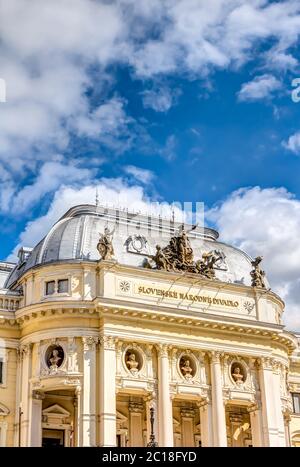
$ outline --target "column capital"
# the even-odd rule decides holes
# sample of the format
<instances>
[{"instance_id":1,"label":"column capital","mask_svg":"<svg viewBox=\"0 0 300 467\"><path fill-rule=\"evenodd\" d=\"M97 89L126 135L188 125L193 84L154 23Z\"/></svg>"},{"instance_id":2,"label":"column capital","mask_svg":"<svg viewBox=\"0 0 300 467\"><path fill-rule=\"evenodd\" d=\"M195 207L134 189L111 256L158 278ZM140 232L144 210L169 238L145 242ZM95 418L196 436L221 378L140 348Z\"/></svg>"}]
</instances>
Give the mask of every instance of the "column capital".
<instances>
[{"instance_id":1,"label":"column capital","mask_svg":"<svg viewBox=\"0 0 300 467\"><path fill-rule=\"evenodd\" d=\"M241 424L241 423L243 419L243 415L239 413L231 413L230 412L229 417L231 423L236 423Z\"/></svg>"},{"instance_id":2,"label":"column capital","mask_svg":"<svg viewBox=\"0 0 300 467\"><path fill-rule=\"evenodd\" d=\"M220 351L210 351L209 354L210 359L212 363L220 363L221 358L224 356L224 353Z\"/></svg>"},{"instance_id":3,"label":"column capital","mask_svg":"<svg viewBox=\"0 0 300 467\"><path fill-rule=\"evenodd\" d=\"M159 357L168 357L168 352L171 347L167 344L157 344L156 347L158 354Z\"/></svg>"},{"instance_id":4,"label":"column capital","mask_svg":"<svg viewBox=\"0 0 300 467\"><path fill-rule=\"evenodd\" d=\"M33 390L32 393L32 399L38 400L42 400L45 399L45 395L43 391L35 390Z\"/></svg>"},{"instance_id":5,"label":"column capital","mask_svg":"<svg viewBox=\"0 0 300 467\"><path fill-rule=\"evenodd\" d=\"M195 413L194 409L190 408L182 408L180 412L181 416L182 417L187 418L191 418L195 417Z\"/></svg>"},{"instance_id":6,"label":"column capital","mask_svg":"<svg viewBox=\"0 0 300 467\"><path fill-rule=\"evenodd\" d=\"M116 348L117 337L106 335L105 336L101 336L99 340L101 347L102 345L105 350L115 350Z\"/></svg>"},{"instance_id":7,"label":"column capital","mask_svg":"<svg viewBox=\"0 0 300 467\"><path fill-rule=\"evenodd\" d=\"M138 402L134 402L133 401L129 402L129 412L142 413L143 411L143 403Z\"/></svg>"},{"instance_id":8,"label":"column capital","mask_svg":"<svg viewBox=\"0 0 300 467\"><path fill-rule=\"evenodd\" d=\"M99 337L87 336L86 337L82 337L83 346L83 350L86 351L91 351L96 349L96 345L99 341Z\"/></svg>"},{"instance_id":9,"label":"column capital","mask_svg":"<svg viewBox=\"0 0 300 467\"><path fill-rule=\"evenodd\" d=\"M23 358L28 357L31 355L32 347L33 344L32 343L28 343L20 346L19 351L21 359L25 359Z\"/></svg>"}]
</instances>

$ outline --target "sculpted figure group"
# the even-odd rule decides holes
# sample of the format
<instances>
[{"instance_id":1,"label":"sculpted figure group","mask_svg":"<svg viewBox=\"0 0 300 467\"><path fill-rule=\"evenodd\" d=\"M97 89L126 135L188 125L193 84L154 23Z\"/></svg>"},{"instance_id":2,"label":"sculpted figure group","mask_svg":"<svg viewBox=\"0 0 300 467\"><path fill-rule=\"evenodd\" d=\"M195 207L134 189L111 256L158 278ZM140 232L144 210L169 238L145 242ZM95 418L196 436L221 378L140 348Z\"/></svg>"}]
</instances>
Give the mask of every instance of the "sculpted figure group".
<instances>
[{"instance_id":1,"label":"sculpted figure group","mask_svg":"<svg viewBox=\"0 0 300 467\"><path fill-rule=\"evenodd\" d=\"M155 264L157 269L163 269L163 270L176 272L181 271L185 271L199 274L206 278L215 279L215 275L214 264L221 258L212 251L203 254L201 259L195 262L194 260L193 251L186 231L183 228L177 236L172 237L168 245L163 248L157 244L156 249L156 254L151 257Z\"/></svg>"},{"instance_id":2,"label":"sculpted figure group","mask_svg":"<svg viewBox=\"0 0 300 467\"><path fill-rule=\"evenodd\" d=\"M179 233L171 238L169 244L162 248L160 245L156 245L156 250L155 255L150 256L156 267L156 269L177 272L188 272L198 274L204 278L216 279L215 271L216 265L220 260L224 260L222 252L215 250L203 253L201 259L194 261L193 251L188 236L188 232L192 231L197 226L193 226L190 230L186 231L182 227ZM100 236L97 247L102 260L111 260L114 255L114 250L112 240L115 229L111 231L106 226L103 232ZM254 269L250 272L251 278L251 284L253 287L266 288L265 281L265 273L259 266L262 260L262 256L257 256L251 263ZM145 267L153 268L148 260L145 263Z\"/></svg>"}]
</instances>

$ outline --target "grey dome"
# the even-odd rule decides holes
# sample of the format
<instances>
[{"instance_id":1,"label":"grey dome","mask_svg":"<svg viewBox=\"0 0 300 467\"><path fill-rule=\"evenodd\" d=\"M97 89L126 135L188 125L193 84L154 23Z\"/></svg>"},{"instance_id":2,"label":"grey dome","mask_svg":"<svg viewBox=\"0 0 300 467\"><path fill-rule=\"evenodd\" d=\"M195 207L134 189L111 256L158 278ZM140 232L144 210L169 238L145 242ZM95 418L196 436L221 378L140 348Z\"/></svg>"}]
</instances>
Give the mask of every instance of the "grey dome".
<instances>
[{"instance_id":1,"label":"grey dome","mask_svg":"<svg viewBox=\"0 0 300 467\"><path fill-rule=\"evenodd\" d=\"M24 262L17 265L10 275L6 283L6 288L13 287L20 276L30 269L45 264L70 261L99 261L99 254L97 250L99 235L107 225L110 229L117 228L113 237L114 257L119 263L131 266L142 267L146 257L154 253L156 244L167 245L176 228L180 225L175 223L170 225L169 221L158 218L150 217L138 214L130 214L126 211L93 206L94 205L81 205L70 209L51 229L47 235L38 243ZM218 266L216 275L221 281L251 285L250 272L252 268L251 263L251 258L239 249L217 241L218 233L212 229L196 227L189 235L195 258L201 258L202 253L213 250L221 251L224 258ZM144 238L144 247L139 251L132 247L132 238Z\"/></svg>"}]
</instances>

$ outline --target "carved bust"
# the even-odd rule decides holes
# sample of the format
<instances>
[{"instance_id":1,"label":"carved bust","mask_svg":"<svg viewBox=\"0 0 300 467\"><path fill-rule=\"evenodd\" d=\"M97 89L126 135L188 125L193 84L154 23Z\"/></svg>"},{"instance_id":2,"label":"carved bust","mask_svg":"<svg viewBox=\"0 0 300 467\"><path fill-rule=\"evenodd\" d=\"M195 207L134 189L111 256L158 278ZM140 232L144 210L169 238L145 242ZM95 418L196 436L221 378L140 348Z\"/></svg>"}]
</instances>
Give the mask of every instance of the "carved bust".
<instances>
[{"instance_id":1,"label":"carved bust","mask_svg":"<svg viewBox=\"0 0 300 467\"><path fill-rule=\"evenodd\" d=\"M190 365L190 361L188 359L184 359L180 368L181 371L183 375L186 379L188 379L192 378L193 375L192 374L193 370Z\"/></svg>"},{"instance_id":2,"label":"carved bust","mask_svg":"<svg viewBox=\"0 0 300 467\"><path fill-rule=\"evenodd\" d=\"M244 376L241 371L241 368L238 366L236 366L233 371L232 374L232 376L234 380L237 384L240 384L244 382Z\"/></svg>"},{"instance_id":3,"label":"carved bust","mask_svg":"<svg viewBox=\"0 0 300 467\"><path fill-rule=\"evenodd\" d=\"M52 352L52 355L49 360L51 364L50 368L54 367L58 367L60 365L58 365L61 359L61 357L59 357L59 351L56 349L55 348Z\"/></svg>"},{"instance_id":4,"label":"carved bust","mask_svg":"<svg viewBox=\"0 0 300 467\"><path fill-rule=\"evenodd\" d=\"M132 374L136 374L139 370L139 364L134 353L130 353L128 356L127 361L126 359L126 364L128 368Z\"/></svg>"},{"instance_id":5,"label":"carved bust","mask_svg":"<svg viewBox=\"0 0 300 467\"><path fill-rule=\"evenodd\" d=\"M46 359L47 365L50 371L55 373L62 364L64 357L64 352L62 348L63 347L58 346L54 347L55 346L51 346L48 350L47 355L48 353L48 355Z\"/></svg>"}]
</instances>

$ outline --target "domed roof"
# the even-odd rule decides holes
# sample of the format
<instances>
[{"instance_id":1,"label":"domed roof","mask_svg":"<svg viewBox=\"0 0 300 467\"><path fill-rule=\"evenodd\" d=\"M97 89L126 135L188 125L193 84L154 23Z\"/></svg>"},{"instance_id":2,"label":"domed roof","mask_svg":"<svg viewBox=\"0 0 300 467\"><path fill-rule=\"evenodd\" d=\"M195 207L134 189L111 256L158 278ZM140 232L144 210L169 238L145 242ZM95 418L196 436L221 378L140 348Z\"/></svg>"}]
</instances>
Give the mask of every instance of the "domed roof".
<instances>
[{"instance_id":1,"label":"domed roof","mask_svg":"<svg viewBox=\"0 0 300 467\"><path fill-rule=\"evenodd\" d=\"M115 230L113 237L114 257L120 264L142 267L146 258L155 253L155 247L158 243L162 246L166 246L180 224L171 222L158 217L152 217L139 214L135 214L122 210L99 207L91 205L81 205L72 208L53 226L49 232L34 248L26 260L18 264L12 272L5 284L7 288L12 287L21 276L30 269L41 265L59 262L96 261L100 258L97 248L100 233L104 233L104 228L108 226L110 230ZM216 275L221 281L251 285L250 272L252 268L251 258L239 249L217 241L218 233L213 229L197 227L189 233L189 236L195 259L199 259L204 252L215 250L221 253L221 258L216 265Z\"/></svg>"}]
</instances>

